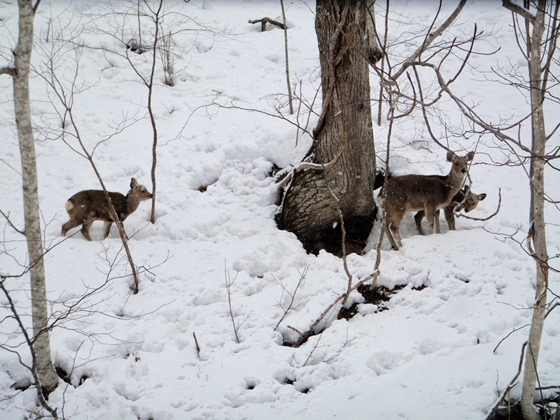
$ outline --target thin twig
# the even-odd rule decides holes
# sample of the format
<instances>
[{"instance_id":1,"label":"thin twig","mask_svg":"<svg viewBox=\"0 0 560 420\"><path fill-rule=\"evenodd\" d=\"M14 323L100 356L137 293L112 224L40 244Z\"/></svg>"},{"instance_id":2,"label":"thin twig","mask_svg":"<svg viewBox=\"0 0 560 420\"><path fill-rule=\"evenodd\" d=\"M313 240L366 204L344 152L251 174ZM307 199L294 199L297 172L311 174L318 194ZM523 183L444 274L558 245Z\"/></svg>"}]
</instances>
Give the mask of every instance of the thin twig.
<instances>
[{"instance_id":1,"label":"thin twig","mask_svg":"<svg viewBox=\"0 0 560 420\"><path fill-rule=\"evenodd\" d=\"M5 218L7 222L14 230L20 234L25 235L25 231L23 230L18 229L12 222L9 217L9 213L7 216L2 210L0 210L0 214Z\"/></svg>"},{"instance_id":2,"label":"thin twig","mask_svg":"<svg viewBox=\"0 0 560 420\"><path fill-rule=\"evenodd\" d=\"M193 336L195 343L195 347L197 351L197 355L199 359L200 357L200 347L195 332L193 332Z\"/></svg>"},{"instance_id":3,"label":"thin twig","mask_svg":"<svg viewBox=\"0 0 560 420\"><path fill-rule=\"evenodd\" d=\"M292 309L295 299L296 294L299 288L303 283L306 277L307 272L309 267L305 267L302 273L300 273L300 278L293 292L293 293L288 292L284 286L277 281L280 284L284 291L289 294L291 298L288 307L284 309L284 313L276 325L274 329L275 332L279 326L288 314L291 309Z\"/></svg>"},{"instance_id":4,"label":"thin twig","mask_svg":"<svg viewBox=\"0 0 560 420\"><path fill-rule=\"evenodd\" d=\"M322 337L322 333L320 333L318 338L313 347L302 366L303 367L305 367L316 349L317 349Z\"/></svg>"},{"instance_id":5,"label":"thin twig","mask_svg":"<svg viewBox=\"0 0 560 420\"><path fill-rule=\"evenodd\" d=\"M493 420L494 416L502 402L509 393L517 384L516 382L520 375L522 370L523 363L525 352L528 342L525 342L522 347L521 356L519 362L518 369L515 375L506 388L502 393L488 413L485 420Z\"/></svg>"},{"instance_id":6,"label":"thin twig","mask_svg":"<svg viewBox=\"0 0 560 420\"><path fill-rule=\"evenodd\" d=\"M289 64L288 41L288 33L287 29L285 9L283 0L281 0L281 5L283 20L283 26L285 38L285 46L286 68L287 84L289 99L289 104L290 114L294 114L293 103L290 76Z\"/></svg>"},{"instance_id":7,"label":"thin twig","mask_svg":"<svg viewBox=\"0 0 560 420\"><path fill-rule=\"evenodd\" d=\"M408 68L412 62L416 61L421 55L433 42L437 37L441 36L444 32L455 20L458 16L462 10L466 3L466 0L461 0L457 7L453 12L447 19L436 31L429 33L425 40L422 44L402 65L400 69L393 74L392 79L397 80L404 72Z\"/></svg>"},{"instance_id":8,"label":"thin twig","mask_svg":"<svg viewBox=\"0 0 560 420\"><path fill-rule=\"evenodd\" d=\"M229 272L225 267L225 283L227 294L229 310L229 315L231 319L235 337L236 341L239 345L240 341L238 333L239 325L236 325L234 316L233 312L231 296L231 287L236 280L239 273L238 272L232 281Z\"/></svg>"}]
</instances>

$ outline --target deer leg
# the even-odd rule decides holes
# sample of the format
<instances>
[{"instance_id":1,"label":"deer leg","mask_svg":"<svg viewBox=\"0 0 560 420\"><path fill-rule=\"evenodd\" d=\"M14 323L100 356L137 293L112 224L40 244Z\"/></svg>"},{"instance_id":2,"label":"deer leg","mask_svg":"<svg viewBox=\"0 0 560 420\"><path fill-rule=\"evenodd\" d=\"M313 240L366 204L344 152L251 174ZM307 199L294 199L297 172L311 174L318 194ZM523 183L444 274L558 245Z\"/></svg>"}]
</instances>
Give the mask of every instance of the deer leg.
<instances>
[{"instance_id":1,"label":"deer leg","mask_svg":"<svg viewBox=\"0 0 560 420\"><path fill-rule=\"evenodd\" d=\"M422 220L424 217L425 216L425 212L423 211L418 211L414 217L416 225L418 232L420 235L424 235L424 233L421 224Z\"/></svg>"},{"instance_id":2,"label":"deer leg","mask_svg":"<svg viewBox=\"0 0 560 420\"><path fill-rule=\"evenodd\" d=\"M83 221L81 221L71 218L69 221L62 225L62 227L61 232L62 236L66 236L67 232L72 229L76 227L77 227L83 223Z\"/></svg>"},{"instance_id":3,"label":"deer leg","mask_svg":"<svg viewBox=\"0 0 560 420\"><path fill-rule=\"evenodd\" d=\"M397 250L399 250L399 247L396 242L390 230L390 228L388 223L385 223L384 226L384 230L391 244L392 249Z\"/></svg>"},{"instance_id":4,"label":"deer leg","mask_svg":"<svg viewBox=\"0 0 560 420\"><path fill-rule=\"evenodd\" d=\"M429 227L429 231L430 235L434 233L434 228L435 212L435 208L431 207L426 207L426 216L428 220Z\"/></svg>"},{"instance_id":5,"label":"deer leg","mask_svg":"<svg viewBox=\"0 0 560 420\"><path fill-rule=\"evenodd\" d=\"M109 235L111 227L113 222L104 221L104 238L107 238Z\"/></svg>"},{"instance_id":6,"label":"deer leg","mask_svg":"<svg viewBox=\"0 0 560 420\"><path fill-rule=\"evenodd\" d=\"M96 219L94 213L88 215L83 224L81 231L83 235L88 241L92 241L92 240L89 234L89 231L93 223Z\"/></svg>"},{"instance_id":7,"label":"deer leg","mask_svg":"<svg viewBox=\"0 0 560 420\"><path fill-rule=\"evenodd\" d=\"M405 214L393 214L389 217L387 227L389 232L389 229L393 239L397 246L395 248L395 244L392 243L393 247L398 250L402 245L402 240L400 234L400 225Z\"/></svg>"},{"instance_id":8,"label":"deer leg","mask_svg":"<svg viewBox=\"0 0 560 420\"><path fill-rule=\"evenodd\" d=\"M396 237L391 231L395 229L392 225L396 222L394 222L393 217L391 213L385 212L384 217L383 224L383 228L391 244L393 250L399 250L399 245L397 244Z\"/></svg>"},{"instance_id":9,"label":"deer leg","mask_svg":"<svg viewBox=\"0 0 560 420\"><path fill-rule=\"evenodd\" d=\"M435 219L436 231L439 235L441 233L440 226L440 222L439 218L440 214L440 210L438 208L435 212Z\"/></svg>"},{"instance_id":10,"label":"deer leg","mask_svg":"<svg viewBox=\"0 0 560 420\"><path fill-rule=\"evenodd\" d=\"M401 240L399 225L393 224L391 226L391 231L398 245L398 250L401 246L402 248L402 238Z\"/></svg>"},{"instance_id":11,"label":"deer leg","mask_svg":"<svg viewBox=\"0 0 560 420\"><path fill-rule=\"evenodd\" d=\"M445 207L444 212L445 217L450 230L456 230L454 212L453 206L447 206L449 207Z\"/></svg>"},{"instance_id":12,"label":"deer leg","mask_svg":"<svg viewBox=\"0 0 560 420\"><path fill-rule=\"evenodd\" d=\"M91 221L84 223L82 227L81 231L83 235L88 241L92 241L92 240L89 234L89 229L90 229L92 225L94 220L91 220Z\"/></svg>"}]
</instances>

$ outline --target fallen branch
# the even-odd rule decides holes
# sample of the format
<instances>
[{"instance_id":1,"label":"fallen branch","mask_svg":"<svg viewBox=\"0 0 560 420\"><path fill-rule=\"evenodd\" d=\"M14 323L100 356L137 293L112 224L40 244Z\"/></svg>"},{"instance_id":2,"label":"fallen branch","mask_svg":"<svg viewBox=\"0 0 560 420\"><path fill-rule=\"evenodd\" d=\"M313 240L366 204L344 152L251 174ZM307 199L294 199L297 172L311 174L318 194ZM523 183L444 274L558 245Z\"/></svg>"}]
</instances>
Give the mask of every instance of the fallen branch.
<instances>
[{"instance_id":1,"label":"fallen branch","mask_svg":"<svg viewBox=\"0 0 560 420\"><path fill-rule=\"evenodd\" d=\"M280 22L274 20L267 17L257 20L249 20L248 23L253 24L261 23L261 32L267 31L266 30L266 24L269 23L277 26L284 30L288 29L286 25Z\"/></svg>"},{"instance_id":2,"label":"fallen branch","mask_svg":"<svg viewBox=\"0 0 560 420\"><path fill-rule=\"evenodd\" d=\"M314 329L337 304L347 296L348 292L346 292L341 295L330 305L326 308L310 327L308 331L304 333L289 325L288 328L298 333L301 337L301 339L291 345L294 347L298 347L307 341L310 337L314 335ZM375 277L376 273L374 273L364 278L366 279L361 280L352 286L351 291L355 290L360 286Z\"/></svg>"},{"instance_id":3,"label":"fallen branch","mask_svg":"<svg viewBox=\"0 0 560 420\"><path fill-rule=\"evenodd\" d=\"M502 393L488 413L485 420L491 420L493 419L501 404L509 393L517 384L517 380L521 374L525 352L528 342L525 342L522 347L520 359L517 372L506 388Z\"/></svg>"}]
</instances>

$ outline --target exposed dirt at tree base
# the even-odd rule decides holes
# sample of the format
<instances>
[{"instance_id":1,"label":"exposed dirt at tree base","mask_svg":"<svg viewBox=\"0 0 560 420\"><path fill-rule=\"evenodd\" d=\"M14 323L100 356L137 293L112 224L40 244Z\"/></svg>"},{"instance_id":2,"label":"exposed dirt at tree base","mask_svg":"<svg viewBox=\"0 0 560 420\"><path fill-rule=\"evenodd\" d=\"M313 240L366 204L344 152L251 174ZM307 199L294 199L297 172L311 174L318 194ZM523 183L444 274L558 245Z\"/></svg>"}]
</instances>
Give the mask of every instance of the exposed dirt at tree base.
<instances>
[{"instance_id":1,"label":"exposed dirt at tree base","mask_svg":"<svg viewBox=\"0 0 560 420\"><path fill-rule=\"evenodd\" d=\"M369 285L362 285L357 288L357 290L364 298L363 302L353 304L348 308L342 307L339 312L338 319L344 319L348 320L355 316L359 311L359 305L366 304L372 304L377 306L377 312L379 312L390 309L384 304L391 299L391 297L399 291L405 288L407 285L396 286L395 288L391 289L381 286L372 289ZM325 330L312 330L305 332L297 331L300 335L300 339L296 342L285 340L282 344L283 346L294 347L299 347L306 342L311 337L322 333ZM414 288L413 290L422 290L427 286L422 286Z\"/></svg>"},{"instance_id":2,"label":"exposed dirt at tree base","mask_svg":"<svg viewBox=\"0 0 560 420\"><path fill-rule=\"evenodd\" d=\"M558 409L560 405L560 394L558 394L553 398L548 398L534 405L537 412L536 420L556 420L560 419L560 412ZM521 407L519 401L509 403L505 400L495 411L488 416L486 420L525 420L521 412Z\"/></svg>"},{"instance_id":3,"label":"exposed dirt at tree base","mask_svg":"<svg viewBox=\"0 0 560 420\"><path fill-rule=\"evenodd\" d=\"M406 285L396 286L395 288L391 289L381 286L372 289L369 285L362 285L357 288L357 290L364 298L363 302L353 304L348 308L342 307L338 315L338 319L350 319L358 313L360 304L372 304L377 306L377 312L381 312L389 308L385 305L391 298L395 294L407 286ZM414 290L421 290L427 286L422 286L412 289Z\"/></svg>"}]
</instances>

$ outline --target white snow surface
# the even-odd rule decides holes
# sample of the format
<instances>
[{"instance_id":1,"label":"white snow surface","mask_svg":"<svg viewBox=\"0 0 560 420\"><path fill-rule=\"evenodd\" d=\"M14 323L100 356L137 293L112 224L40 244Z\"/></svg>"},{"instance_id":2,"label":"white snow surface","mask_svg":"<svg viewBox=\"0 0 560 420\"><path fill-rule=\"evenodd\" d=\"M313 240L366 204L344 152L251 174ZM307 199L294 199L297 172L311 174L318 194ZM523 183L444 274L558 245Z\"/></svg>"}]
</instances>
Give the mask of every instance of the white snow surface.
<instances>
[{"instance_id":1,"label":"white snow surface","mask_svg":"<svg viewBox=\"0 0 560 420\"><path fill-rule=\"evenodd\" d=\"M403 286L381 311L373 304L360 304L359 313L350 320L336 319L337 306L320 326L325 329L298 348L282 346L284 339L297 340L295 329L305 331L348 286L342 259L322 251L318 256L307 254L294 234L276 228L276 181L270 174L273 166L297 165L310 147L311 139L284 120L271 117L286 91L284 32L274 26L263 32L248 19L282 19L279 1L168 0L165 24L174 29L176 85L166 87L158 57L153 102L159 131L156 223L149 223L150 203L145 202L124 222L135 263L141 269L139 293L132 295L130 271L115 227L104 241L100 221L91 230L93 242L86 241L77 228L64 239L59 232L67 217L63 204L76 191L101 188L88 161L74 151L76 140L57 137L63 123L55 108L62 109L44 79L48 57L54 55L57 74L67 89L75 81L74 115L79 131L110 191L126 193L132 176L151 190L152 132L146 109L148 91L123 56L125 41L134 36L136 20L130 15L123 30L122 10L133 13L136 2L42 0L36 16L31 90L45 247L48 297L52 319L74 308L50 333L53 361L71 373L71 384L62 383L48 401L67 419L483 419L518 370L521 347L527 336L534 296L535 264L520 245L528 231L529 189L525 168L494 165L509 157L490 136L450 139L448 145L459 153L477 149L471 172L474 192L489 194L472 215L481 219L493 214L502 195L500 212L486 222L457 218L457 231L449 231L442 220L442 235L418 236L412 215L406 216L401 229L405 247L394 252L384 243L379 284L388 288ZM526 66L513 37L510 14L499 1L470 1L446 37L472 32L475 22L487 37L479 49L489 51L501 48L493 55L475 55L453 88L493 122L520 119L529 109L524 92L498 82L490 70L513 65L526 75ZM310 103L321 83L312 1L287 2L290 70L296 92ZM13 111L11 79L0 76L1 179L0 206L17 227L23 227L20 157ZM395 125L391 166L394 173L448 173L445 151L430 140L419 111ZM0 420L19 419L37 410L34 388L19 393L10 386L32 380L13 352L0 351ZM539 362L540 385L560 386L560 316L557 310L546 319ZM390 2L398 20L391 23L391 42L430 24L438 2ZM26 260L25 241L2 220L1 273L22 274ZM17 39L17 1L1 1L0 10L1 65L7 64ZM1 343L18 351L26 364L31 359L2 296L0 310ZM348 256L348 265L355 282L374 272L377 223L365 254ZM29 282L26 275L5 281L26 324L30 324ZM547 206L549 255L558 255L560 217L556 206ZM374 126L378 155L384 159L387 125ZM142 75L148 74L153 54L130 55ZM460 124L459 112L446 99L440 110L452 123ZM549 169L546 186L553 196L560 177ZM213 101L259 110L263 113L210 106ZM395 57L418 46L404 42L391 50ZM550 290L560 294L559 274L550 272ZM306 277L296 292L292 308L277 327L304 272ZM559 108L548 108L548 124L556 124ZM236 342L228 301L228 278L231 306L240 342ZM372 99L377 97L378 79L372 71ZM434 113L434 126L443 140L446 136ZM153 27L144 21L144 39L149 40ZM440 23L454 6L446 1ZM458 68L459 60L452 58L449 75ZM306 108L302 107L299 121L307 122ZM175 11L190 18L181 22ZM550 147L559 145L557 132ZM285 106L280 111L293 122ZM529 144L528 130L520 135ZM311 115L311 129L319 117ZM519 384L511 396L520 396Z\"/></svg>"}]
</instances>

